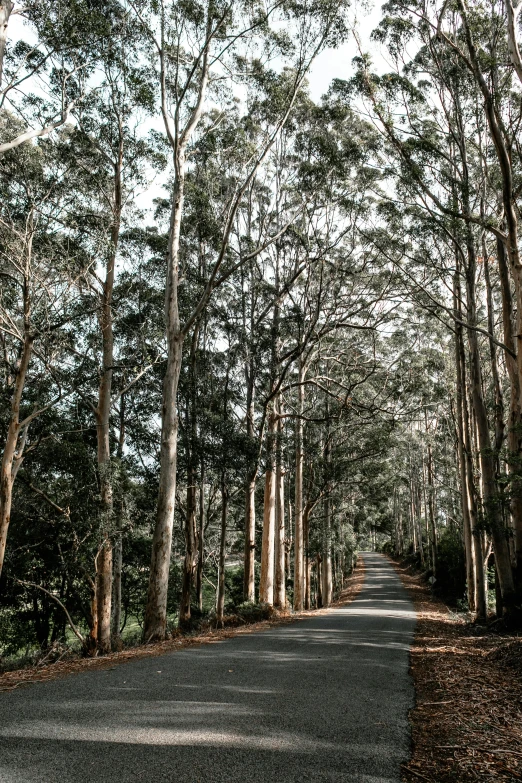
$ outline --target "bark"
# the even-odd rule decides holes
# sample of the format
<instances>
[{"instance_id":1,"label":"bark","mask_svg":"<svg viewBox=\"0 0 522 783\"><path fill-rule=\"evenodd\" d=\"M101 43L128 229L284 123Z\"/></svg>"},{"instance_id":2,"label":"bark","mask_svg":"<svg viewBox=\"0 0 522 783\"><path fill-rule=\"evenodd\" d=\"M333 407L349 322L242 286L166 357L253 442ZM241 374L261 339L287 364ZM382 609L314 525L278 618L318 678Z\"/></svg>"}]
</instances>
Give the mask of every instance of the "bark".
<instances>
[{"instance_id":1,"label":"bark","mask_svg":"<svg viewBox=\"0 0 522 783\"><path fill-rule=\"evenodd\" d=\"M305 374L302 362L300 362L299 371L298 402L298 416L296 420L295 447L295 511L294 554L294 607L295 611L302 611L304 604L305 582L304 563L303 506L303 474L304 462L303 421L302 417L304 409L304 380Z\"/></svg>"},{"instance_id":2,"label":"bark","mask_svg":"<svg viewBox=\"0 0 522 783\"><path fill-rule=\"evenodd\" d=\"M274 601L274 576L275 554L275 529L276 507L276 476L275 453L275 442L277 418L273 408L269 415L267 435L267 465L265 477L264 505L263 514L263 528L259 598L260 602L273 605Z\"/></svg>"},{"instance_id":3,"label":"bark","mask_svg":"<svg viewBox=\"0 0 522 783\"><path fill-rule=\"evenodd\" d=\"M285 557L285 522L284 489L284 474L279 456L276 472L276 506L275 529L275 576L274 605L281 609L286 608L286 580Z\"/></svg>"},{"instance_id":4,"label":"bark","mask_svg":"<svg viewBox=\"0 0 522 783\"><path fill-rule=\"evenodd\" d=\"M122 585L123 550L122 541L122 534L119 530L114 543L113 556L113 582L112 621L112 632L113 646L117 648L121 646L120 634L121 630Z\"/></svg>"},{"instance_id":5,"label":"bark","mask_svg":"<svg viewBox=\"0 0 522 783\"><path fill-rule=\"evenodd\" d=\"M435 520L435 497L433 460L431 443L428 443L427 448L427 492L429 528L429 538L431 553L431 563L434 574L436 574L437 564L437 536Z\"/></svg>"},{"instance_id":6,"label":"bark","mask_svg":"<svg viewBox=\"0 0 522 783\"><path fill-rule=\"evenodd\" d=\"M219 559L218 584L216 607L216 619L218 627L223 627L225 592L225 578L226 556L226 535L228 504L228 491L224 477L223 475L221 483L221 497L222 501L220 538Z\"/></svg>"},{"instance_id":7,"label":"bark","mask_svg":"<svg viewBox=\"0 0 522 783\"><path fill-rule=\"evenodd\" d=\"M7 537L11 513L13 484L16 473L15 465L18 455L21 459L21 454L17 455L17 446L21 430L20 413L21 400L24 389L33 346L33 338L28 329L29 309L28 299L26 299L25 310L27 329L15 378L7 436L2 458L0 481L0 574L1 576L5 555Z\"/></svg>"},{"instance_id":8,"label":"bark","mask_svg":"<svg viewBox=\"0 0 522 783\"><path fill-rule=\"evenodd\" d=\"M205 505L205 467L202 460L201 467L201 471L199 497L199 512L198 535L198 558L196 574L196 592L199 612L203 610L203 577L204 555L205 527L205 515L204 511Z\"/></svg>"},{"instance_id":9,"label":"bark","mask_svg":"<svg viewBox=\"0 0 522 783\"><path fill-rule=\"evenodd\" d=\"M245 497L245 540L244 563L244 600L253 603L255 602L255 505L256 475L252 475L247 478Z\"/></svg>"},{"instance_id":10,"label":"bark","mask_svg":"<svg viewBox=\"0 0 522 783\"><path fill-rule=\"evenodd\" d=\"M282 425L280 399L277 403L276 452L276 474L275 478L276 484L275 489L276 495L275 518L275 573L274 596L274 605L279 608L284 609L286 605L286 582L285 559L285 527L284 472L282 464L282 441L283 429Z\"/></svg>"},{"instance_id":11,"label":"bark","mask_svg":"<svg viewBox=\"0 0 522 783\"><path fill-rule=\"evenodd\" d=\"M487 254L487 247L483 237L483 252L484 274L486 285L487 319L488 324L490 356L495 405L494 409L495 449L495 453L499 454L503 444L505 435L504 410L504 402L502 389L498 366L497 353L497 348L493 338L495 327L495 317L489 266L489 262ZM497 470L500 471L500 465L498 461Z\"/></svg>"},{"instance_id":12,"label":"bark","mask_svg":"<svg viewBox=\"0 0 522 783\"><path fill-rule=\"evenodd\" d=\"M460 481L460 493L463 524L463 534L466 564L466 580L469 611L474 613L477 608L475 576L475 551L473 539L470 504L470 498L468 490L468 480L466 463L463 400L465 396L465 372L462 362L464 355L463 346L462 327L460 323L456 322L455 329L456 396L457 420L457 447ZM457 268L454 280L454 306L458 321L462 321L459 302L460 294L459 272ZM483 603L481 607L482 616L486 608Z\"/></svg>"},{"instance_id":13,"label":"bark","mask_svg":"<svg viewBox=\"0 0 522 783\"><path fill-rule=\"evenodd\" d=\"M0 89L1 91L3 80L3 66L5 55L7 39L7 33L10 16L15 4L9 0L0 0Z\"/></svg>"},{"instance_id":14,"label":"bark","mask_svg":"<svg viewBox=\"0 0 522 783\"><path fill-rule=\"evenodd\" d=\"M102 342L102 365L96 413L97 429L97 457L100 486L101 516L101 535L102 539L96 562L96 592L98 625L97 638L97 648L103 654L111 651L112 552L113 492L111 469L110 430L111 399L114 358L114 347L112 301L115 276L115 268L121 221L122 201L123 140L120 135L118 156L114 169L113 222L111 230L109 251L107 257L99 320Z\"/></svg>"},{"instance_id":15,"label":"bark","mask_svg":"<svg viewBox=\"0 0 522 783\"><path fill-rule=\"evenodd\" d=\"M320 553L317 553L316 558L316 579L317 583L316 600L316 608L322 608L323 604L322 585L323 585L322 564L322 558Z\"/></svg>"},{"instance_id":16,"label":"bark","mask_svg":"<svg viewBox=\"0 0 522 783\"><path fill-rule=\"evenodd\" d=\"M331 604L333 591L332 576L332 539L331 506L331 500L328 493L324 500L324 529L323 533L324 537L322 561L322 606L328 606Z\"/></svg>"},{"instance_id":17,"label":"bark","mask_svg":"<svg viewBox=\"0 0 522 783\"><path fill-rule=\"evenodd\" d=\"M257 472L257 463L251 467L245 483L245 523L244 576L243 596L245 601L255 603L255 496ZM255 415L254 400L254 362L250 352L245 363L245 378L247 391L246 402L246 430L248 439L254 439L254 419ZM254 304L251 302L251 333L254 329L253 320Z\"/></svg>"},{"instance_id":18,"label":"bark","mask_svg":"<svg viewBox=\"0 0 522 783\"><path fill-rule=\"evenodd\" d=\"M125 503L124 489L122 485L118 506L118 515L113 553L112 616L112 644L117 649L121 649L122 644L120 636L121 630L122 590L123 546L123 530ZM123 469L122 464L125 435L125 420L126 413L125 396L122 392L120 399L120 421L117 454L121 473Z\"/></svg>"},{"instance_id":19,"label":"bark","mask_svg":"<svg viewBox=\"0 0 522 783\"><path fill-rule=\"evenodd\" d=\"M520 405L520 381L517 368L517 362L512 354L517 352L517 344L514 334L513 304L509 276L507 253L504 243L499 239L497 243L497 253L502 301L502 307L504 342L507 349L504 354L505 362L510 381L510 390L509 413L507 438L508 448L508 466L510 478L510 491L511 495L510 506L511 515L514 531L514 540L517 586L518 593L522 595L522 413Z\"/></svg>"},{"instance_id":20,"label":"bark","mask_svg":"<svg viewBox=\"0 0 522 783\"><path fill-rule=\"evenodd\" d=\"M96 592L97 614L97 650L102 653L110 652L111 648L111 610L112 588L112 542L107 538L102 544L98 552L96 560Z\"/></svg>"},{"instance_id":21,"label":"bark","mask_svg":"<svg viewBox=\"0 0 522 783\"><path fill-rule=\"evenodd\" d=\"M180 336L172 333L167 358L167 367L163 387L162 422L160 450L160 481L156 521L152 544L151 564L146 608L144 622L144 640L148 642L154 640L163 640L166 634L168 581L170 564L176 487L177 445L178 435L178 422L176 402L178 385L181 367L182 343Z\"/></svg>"},{"instance_id":22,"label":"bark","mask_svg":"<svg viewBox=\"0 0 522 783\"><path fill-rule=\"evenodd\" d=\"M304 570L304 609L309 610L311 607L311 560L309 556L309 520L310 508L307 503L303 511L303 548Z\"/></svg>"},{"instance_id":23,"label":"bark","mask_svg":"<svg viewBox=\"0 0 522 783\"><path fill-rule=\"evenodd\" d=\"M522 62L516 35L518 19L522 7L519 1L515 6L511 0L506 0L507 24L507 31L508 47L511 61L519 79L522 83Z\"/></svg>"},{"instance_id":24,"label":"bark","mask_svg":"<svg viewBox=\"0 0 522 783\"><path fill-rule=\"evenodd\" d=\"M197 546L196 514L197 510L196 505L196 478L194 469L191 467L188 477L187 496L187 508L186 512L184 533L185 537L185 554L183 562L181 599L180 604L179 623L181 628L190 623L191 615L191 596L196 566Z\"/></svg>"},{"instance_id":25,"label":"bark","mask_svg":"<svg viewBox=\"0 0 522 783\"><path fill-rule=\"evenodd\" d=\"M197 542L197 496L196 463L197 417L196 378L196 355L199 329L196 325L192 336L189 363L189 406L187 428L189 435L187 446L187 497L184 536L185 534L185 555L183 564L182 585L179 620L180 628L189 623L191 616L191 595L196 567L198 547Z\"/></svg>"}]
</instances>

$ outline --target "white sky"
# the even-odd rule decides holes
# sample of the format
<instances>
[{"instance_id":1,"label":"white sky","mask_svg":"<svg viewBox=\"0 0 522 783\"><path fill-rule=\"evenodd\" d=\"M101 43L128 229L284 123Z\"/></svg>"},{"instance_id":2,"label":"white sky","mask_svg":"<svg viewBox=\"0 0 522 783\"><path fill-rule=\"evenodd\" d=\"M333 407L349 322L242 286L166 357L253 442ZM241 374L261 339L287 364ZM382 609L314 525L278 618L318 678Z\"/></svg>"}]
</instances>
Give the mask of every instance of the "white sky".
<instances>
[{"instance_id":1,"label":"white sky","mask_svg":"<svg viewBox=\"0 0 522 783\"><path fill-rule=\"evenodd\" d=\"M349 40L337 49L327 49L320 54L313 65L309 79L310 90L312 99L317 102L326 93L333 78L348 79L354 72L350 61L359 53L354 37L350 36ZM370 40L371 32L377 27L382 15L382 3L378 0L367 4L354 0L353 10L351 14L351 20L361 42L364 51L369 51L378 70L389 70L377 44Z\"/></svg>"},{"instance_id":2,"label":"white sky","mask_svg":"<svg viewBox=\"0 0 522 783\"><path fill-rule=\"evenodd\" d=\"M347 79L353 74L352 60L358 53L358 47L354 36L350 35L347 41L337 49L330 48L323 51L316 59L309 74L308 83L312 99L318 102L327 91L334 78ZM349 12L348 24L358 35L363 51L370 52L377 71L389 71L384 54L376 43L370 40L371 32L377 27L382 15L382 0L353 0L353 5ZM20 16L11 17L9 28L9 39L14 42L20 38L30 39L30 32ZM143 207L150 206L151 193L160 193L161 189L160 182L155 182L143 193L138 195L136 203ZM163 130L162 122L158 116L157 121L158 129Z\"/></svg>"}]
</instances>

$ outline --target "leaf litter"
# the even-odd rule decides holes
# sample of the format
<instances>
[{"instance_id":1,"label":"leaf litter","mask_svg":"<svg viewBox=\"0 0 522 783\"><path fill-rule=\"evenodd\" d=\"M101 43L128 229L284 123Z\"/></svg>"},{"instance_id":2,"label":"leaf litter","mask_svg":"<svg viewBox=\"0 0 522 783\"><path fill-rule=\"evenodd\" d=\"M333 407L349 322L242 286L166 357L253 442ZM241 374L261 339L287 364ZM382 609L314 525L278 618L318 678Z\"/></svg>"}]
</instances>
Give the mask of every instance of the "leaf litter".
<instances>
[{"instance_id":1,"label":"leaf litter","mask_svg":"<svg viewBox=\"0 0 522 783\"><path fill-rule=\"evenodd\" d=\"M420 576L403 564L394 563L414 602L418 617L415 639L411 654L411 669L416 691L416 705L410 713L412 736L412 758L402 769L404 782L409 783L424 780L430 783L466 783L474 781L522 781L522 638L497 623L480 625L452 613L444 603L435 597Z\"/></svg>"}]
</instances>

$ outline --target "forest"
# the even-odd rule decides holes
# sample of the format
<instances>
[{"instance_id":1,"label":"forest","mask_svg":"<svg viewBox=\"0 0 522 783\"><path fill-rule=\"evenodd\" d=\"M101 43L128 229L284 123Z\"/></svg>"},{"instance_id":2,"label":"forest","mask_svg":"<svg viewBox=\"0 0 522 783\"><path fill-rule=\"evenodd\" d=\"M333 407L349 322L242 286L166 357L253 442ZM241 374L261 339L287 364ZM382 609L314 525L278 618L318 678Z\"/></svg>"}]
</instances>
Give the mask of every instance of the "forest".
<instances>
[{"instance_id":1,"label":"forest","mask_svg":"<svg viewBox=\"0 0 522 783\"><path fill-rule=\"evenodd\" d=\"M327 607L338 597L360 550L385 551L422 569L437 594L473 618L520 622L522 599L522 244L519 206L522 195L522 60L517 6L510 0L389 0L370 38L363 40L347 0L29 0L23 3L0 0L0 662L7 666L68 648L92 657L199 628L271 617L271 613ZM340 47L348 52L345 68L314 101L308 80L320 53Z\"/></svg>"}]
</instances>

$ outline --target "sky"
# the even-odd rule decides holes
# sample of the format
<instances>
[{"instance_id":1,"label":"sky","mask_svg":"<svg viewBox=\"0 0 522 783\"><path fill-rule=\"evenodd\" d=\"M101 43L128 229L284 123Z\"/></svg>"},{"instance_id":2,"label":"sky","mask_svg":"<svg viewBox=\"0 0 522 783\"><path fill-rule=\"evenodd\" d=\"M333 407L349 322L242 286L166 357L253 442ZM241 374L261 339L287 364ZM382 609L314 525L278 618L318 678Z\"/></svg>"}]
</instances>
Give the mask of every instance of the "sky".
<instances>
[{"instance_id":1,"label":"sky","mask_svg":"<svg viewBox=\"0 0 522 783\"><path fill-rule=\"evenodd\" d=\"M317 101L326 93L333 78L348 79L353 72L351 61L358 53L355 37L351 36L343 45L336 49L329 48L323 51L317 58L312 67L309 79L310 92L313 100ZM382 2L362 3L358 0L354 0L354 4L350 21L353 25L361 42L363 50L370 52L375 63L380 71L381 63L384 70L388 70L378 45L370 39L371 32L377 27L382 15Z\"/></svg>"},{"instance_id":2,"label":"sky","mask_svg":"<svg viewBox=\"0 0 522 783\"><path fill-rule=\"evenodd\" d=\"M358 53L358 47L354 35L349 35L345 43L338 48L329 48L322 51L313 63L308 79L309 88L312 99L317 102L326 94L333 79L348 79L353 73L352 60ZM380 46L370 39L371 33L377 26L382 16L382 0L352 0L353 4L349 11L348 26L356 32L363 50L370 53L377 70L385 71L389 70ZM16 15L11 18L9 26L9 39L15 41L21 38L30 39L29 29L24 24L22 17ZM136 203L143 207L150 204L151 192L159 193L161 189L159 182L152 183L147 190L137 196ZM163 127L159 116L156 123L160 131Z\"/></svg>"}]
</instances>

